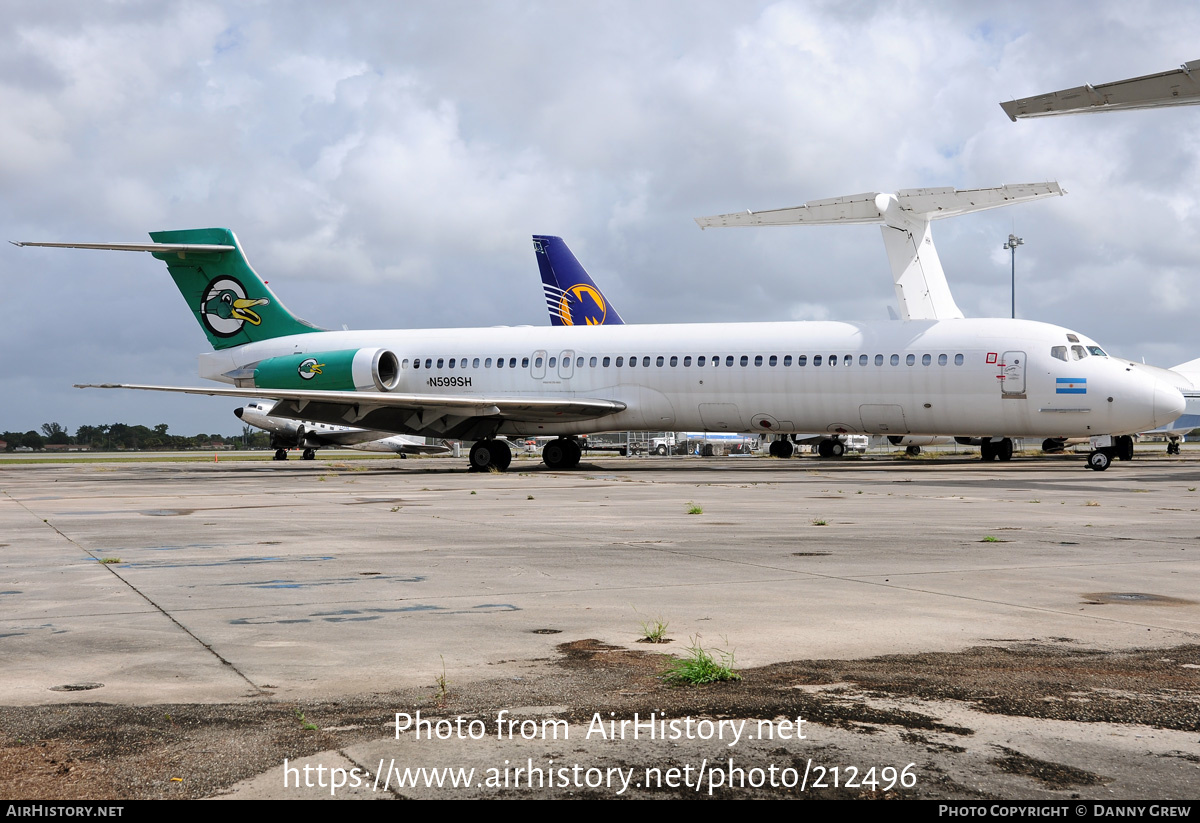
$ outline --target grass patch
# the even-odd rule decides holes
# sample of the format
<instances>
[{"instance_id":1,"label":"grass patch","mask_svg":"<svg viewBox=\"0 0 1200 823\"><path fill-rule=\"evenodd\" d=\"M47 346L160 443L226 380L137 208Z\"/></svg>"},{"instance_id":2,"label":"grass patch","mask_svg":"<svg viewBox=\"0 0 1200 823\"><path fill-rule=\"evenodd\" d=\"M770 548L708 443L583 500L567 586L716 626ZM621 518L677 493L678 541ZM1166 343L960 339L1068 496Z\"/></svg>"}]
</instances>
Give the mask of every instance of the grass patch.
<instances>
[{"instance_id":1,"label":"grass patch","mask_svg":"<svg viewBox=\"0 0 1200 823\"><path fill-rule=\"evenodd\" d=\"M824 526L828 525L828 521L824 519L815 519L811 521L813 526Z\"/></svg>"},{"instance_id":2,"label":"grass patch","mask_svg":"<svg viewBox=\"0 0 1200 823\"><path fill-rule=\"evenodd\" d=\"M736 680L741 680L741 676L734 670L734 653L716 650L716 656L701 647L698 638L692 638L692 645L687 648L687 657L672 661L662 676L663 681L670 685L699 685Z\"/></svg>"},{"instance_id":3,"label":"grass patch","mask_svg":"<svg viewBox=\"0 0 1200 823\"><path fill-rule=\"evenodd\" d=\"M1100 506L1100 502L1093 500L1089 500L1085 502L1085 506L1090 507L1096 507Z\"/></svg>"},{"instance_id":4,"label":"grass patch","mask_svg":"<svg viewBox=\"0 0 1200 823\"><path fill-rule=\"evenodd\" d=\"M995 543L1006 542L992 535L986 535L978 542L987 543Z\"/></svg>"},{"instance_id":5,"label":"grass patch","mask_svg":"<svg viewBox=\"0 0 1200 823\"><path fill-rule=\"evenodd\" d=\"M301 728L307 731L317 731L319 730L318 726L308 721L307 720L304 714L300 709L296 709L294 713L297 719L301 724Z\"/></svg>"},{"instance_id":6,"label":"grass patch","mask_svg":"<svg viewBox=\"0 0 1200 823\"><path fill-rule=\"evenodd\" d=\"M119 564L121 561L121 559L116 557L105 557L98 560L102 564Z\"/></svg>"},{"instance_id":7,"label":"grass patch","mask_svg":"<svg viewBox=\"0 0 1200 823\"><path fill-rule=\"evenodd\" d=\"M638 642L659 644L671 642L666 636L669 623L660 616L640 622L641 636Z\"/></svg>"},{"instance_id":8,"label":"grass patch","mask_svg":"<svg viewBox=\"0 0 1200 823\"><path fill-rule=\"evenodd\" d=\"M339 462L339 463L330 463L328 468L348 471L361 472L368 471L369 467L361 464L355 465Z\"/></svg>"},{"instance_id":9,"label":"grass patch","mask_svg":"<svg viewBox=\"0 0 1200 823\"><path fill-rule=\"evenodd\" d=\"M446 675L445 664L443 655L439 655L442 663L442 673L435 678L436 693L434 698L439 702L444 702L448 695L448 681Z\"/></svg>"},{"instance_id":10,"label":"grass patch","mask_svg":"<svg viewBox=\"0 0 1200 823\"><path fill-rule=\"evenodd\" d=\"M689 501L686 508L686 513L690 515L698 515L703 513L703 508L699 505Z\"/></svg>"}]
</instances>

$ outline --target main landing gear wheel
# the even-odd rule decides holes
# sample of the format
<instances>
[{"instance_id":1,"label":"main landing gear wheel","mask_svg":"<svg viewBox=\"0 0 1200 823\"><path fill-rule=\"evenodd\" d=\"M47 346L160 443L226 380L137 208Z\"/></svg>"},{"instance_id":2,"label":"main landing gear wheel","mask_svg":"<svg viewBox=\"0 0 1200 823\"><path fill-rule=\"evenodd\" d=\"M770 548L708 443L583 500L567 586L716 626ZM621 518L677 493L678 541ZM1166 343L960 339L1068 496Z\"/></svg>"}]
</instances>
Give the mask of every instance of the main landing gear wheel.
<instances>
[{"instance_id":1,"label":"main landing gear wheel","mask_svg":"<svg viewBox=\"0 0 1200 823\"><path fill-rule=\"evenodd\" d=\"M980 444L981 454L981 460L984 462L990 462L999 459L1003 461L1011 460L1013 452L1013 445L1011 439L1005 438L997 442L984 438Z\"/></svg>"},{"instance_id":2,"label":"main landing gear wheel","mask_svg":"<svg viewBox=\"0 0 1200 823\"><path fill-rule=\"evenodd\" d=\"M1098 450L1090 453L1088 457L1088 467L1093 470L1098 471L1103 471L1107 469L1111 463L1111 457L1106 450Z\"/></svg>"},{"instance_id":3,"label":"main landing gear wheel","mask_svg":"<svg viewBox=\"0 0 1200 823\"><path fill-rule=\"evenodd\" d=\"M511 449L504 441L495 439L478 441L472 446L469 456L470 471L488 471L494 468L499 471L505 471L511 463L512 457Z\"/></svg>"},{"instance_id":4,"label":"main landing gear wheel","mask_svg":"<svg viewBox=\"0 0 1200 823\"><path fill-rule=\"evenodd\" d=\"M307 448L303 450L302 459L305 460L315 460L315 450L311 448Z\"/></svg>"},{"instance_id":5,"label":"main landing gear wheel","mask_svg":"<svg viewBox=\"0 0 1200 823\"><path fill-rule=\"evenodd\" d=\"M998 444L994 444L997 458L1001 461L1011 461L1014 450L1013 441L1009 438L1003 438Z\"/></svg>"},{"instance_id":6,"label":"main landing gear wheel","mask_svg":"<svg viewBox=\"0 0 1200 823\"><path fill-rule=\"evenodd\" d=\"M843 456L845 452L845 446L841 441L835 440L823 440L818 445L818 456L824 458L839 458Z\"/></svg>"},{"instance_id":7,"label":"main landing gear wheel","mask_svg":"<svg viewBox=\"0 0 1200 823\"><path fill-rule=\"evenodd\" d=\"M784 458L789 458L794 454L794 449L791 443L785 440L771 441L768 449L769 455L773 457Z\"/></svg>"},{"instance_id":8,"label":"main landing gear wheel","mask_svg":"<svg viewBox=\"0 0 1200 823\"><path fill-rule=\"evenodd\" d=\"M543 450L543 461L550 469L567 469L576 467L581 459L581 448L576 441L564 438L560 438L547 443Z\"/></svg>"},{"instance_id":9,"label":"main landing gear wheel","mask_svg":"<svg viewBox=\"0 0 1200 823\"><path fill-rule=\"evenodd\" d=\"M1116 458L1125 461L1133 460L1134 455L1134 442L1132 437L1128 435L1116 437L1115 440Z\"/></svg>"},{"instance_id":10,"label":"main landing gear wheel","mask_svg":"<svg viewBox=\"0 0 1200 823\"><path fill-rule=\"evenodd\" d=\"M287 451L284 449L277 449L274 455L273 460L278 461L283 461L287 460Z\"/></svg>"},{"instance_id":11,"label":"main landing gear wheel","mask_svg":"<svg viewBox=\"0 0 1200 823\"><path fill-rule=\"evenodd\" d=\"M921 453L921 447L916 445L911 445L906 448L906 454L911 457L918 457Z\"/></svg>"},{"instance_id":12,"label":"main landing gear wheel","mask_svg":"<svg viewBox=\"0 0 1200 823\"><path fill-rule=\"evenodd\" d=\"M1169 441L1167 447L1167 455L1176 455L1180 454L1180 445L1178 441Z\"/></svg>"}]
</instances>

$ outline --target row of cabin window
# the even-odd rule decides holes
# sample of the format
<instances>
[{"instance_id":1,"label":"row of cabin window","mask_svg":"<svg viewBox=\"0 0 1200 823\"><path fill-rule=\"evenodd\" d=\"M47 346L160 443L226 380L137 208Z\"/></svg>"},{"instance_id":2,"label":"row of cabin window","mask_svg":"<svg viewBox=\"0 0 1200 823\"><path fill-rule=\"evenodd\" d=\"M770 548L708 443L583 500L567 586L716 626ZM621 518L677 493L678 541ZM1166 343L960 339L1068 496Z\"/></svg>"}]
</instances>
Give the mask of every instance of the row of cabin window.
<instances>
[{"instance_id":1,"label":"row of cabin window","mask_svg":"<svg viewBox=\"0 0 1200 823\"><path fill-rule=\"evenodd\" d=\"M638 366L638 356L596 357L578 356L574 365L582 369L586 364L591 367L624 367L627 361L629 368ZM812 366L854 365L854 355L833 355L825 358L821 355L812 355ZM760 367L764 365L789 367L793 365L793 356L757 355L753 359L754 366ZM517 358L489 358L482 359L482 368L517 368ZM436 369L468 368L468 358L448 358L436 358ZM695 358L695 367L721 366L721 355L711 357L699 356ZM655 366L677 367L681 358L677 356L653 358ZM412 369L434 369L434 358L416 359L412 361ZM798 355L794 360L796 367L808 366L808 355ZM934 355L926 353L920 356L921 365L928 366L934 362ZM943 353L936 356L937 365L947 366L951 356ZM865 367L871 363L870 355L858 355L858 364ZM910 366L917 364L917 354L907 354L903 361ZM886 363L884 354L875 354L873 360L875 366L882 366ZM736 361L742 368L751 364L749 355L742 355ZM901 363L900 354L891 354L887 361L894 367ZM963 365L965 356L960 353L953 356L953 365ZM725 367L735 366L735 355L725 355ZM553 370L558 365L556 356L550 356L546 365ZM652 356L642 356L641 367L651 367ZM693 356L683 356L682 367L692 367ZM535 368L543 368L543 357L539 356L533 360ZM471 368L481 368L481 359L477 357L471 361ZM522 357L521 368L530 368L530 357ZM402 363L404 370L410 366L406 358Z\"/></svg>"}]
</instances>

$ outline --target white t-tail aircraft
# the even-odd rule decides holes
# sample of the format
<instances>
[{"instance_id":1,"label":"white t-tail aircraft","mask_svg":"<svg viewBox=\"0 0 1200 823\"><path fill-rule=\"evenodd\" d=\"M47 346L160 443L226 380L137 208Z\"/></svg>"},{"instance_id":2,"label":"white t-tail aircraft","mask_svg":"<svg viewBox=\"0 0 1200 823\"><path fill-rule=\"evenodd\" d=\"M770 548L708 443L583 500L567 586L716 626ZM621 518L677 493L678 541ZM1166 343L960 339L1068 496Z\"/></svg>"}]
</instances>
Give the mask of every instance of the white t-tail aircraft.
<instances>
[{"instance_id":1,"label":"white t-tail aircraft","mask_svg":"<svg viewBox=\"0 0 1200 823\"><path fill-rule=\"evenodd\" d=\"M904 322L858 323L823 321L573 327L336 331L320 329L292 315L248 263L232 231L218 228L152 232L151 243L17 243L27 245L149 252L164 263L215 350L199 356L201 377L226 384L226 388L114 384L82 385L275 400L272 415L400 434L474 440L469 459L472 469L507 469L512 451L501 435L556 435L542 453L551 468L570 468L579 462L578 434L603 431L680 430L780 433L805 432L936 435L948 432L985 439L994 457L1011 451L1011 437L1094 437L1089 466L1103 471L1121 447L1117 437L1162 426L1182 414L1185 398L1175 385L1128 361L1110 357L1092 339L1066 328L1027 320L964 318L952 300L928 232L931 219L1062 193L1054 183L968 191L922 189L817 201L792 209L701 218L701 225L790 225L799 222L881 222L894 274L899 260L906 261L895 280ZM1082 345L1088 356L1069 362L1052 356L1055 346Z\"/></svg>"}]
</instances>

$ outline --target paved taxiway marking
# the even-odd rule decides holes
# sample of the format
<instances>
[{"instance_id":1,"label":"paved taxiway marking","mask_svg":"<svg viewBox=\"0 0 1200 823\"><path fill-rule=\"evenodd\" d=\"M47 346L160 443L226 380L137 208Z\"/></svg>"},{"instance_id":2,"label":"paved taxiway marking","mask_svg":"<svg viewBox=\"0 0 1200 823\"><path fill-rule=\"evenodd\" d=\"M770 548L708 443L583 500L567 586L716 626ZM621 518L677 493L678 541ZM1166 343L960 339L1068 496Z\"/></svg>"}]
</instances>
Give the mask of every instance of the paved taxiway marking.
<instances>
[{"instance_id":1,"label":"paved taxiway marking","mask_svg":"<svg viewBox=\"0 0 1200 823\"><path fill-rule=\"evenodd\" d=\"M28 514L44 524L73 546L93 559L107 571L203 648L246 683L258 694L267 694L259 686L251 681L236 665L216 651L212 646L202 640L164 608L114 569L112 564L101 563L99 558L92 552L85 548L63 532L46 518L39 518L21 501L15 498L5 489L4 494Z\"/></svg>"}]
</instances>

